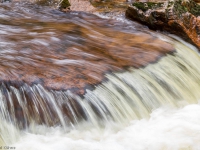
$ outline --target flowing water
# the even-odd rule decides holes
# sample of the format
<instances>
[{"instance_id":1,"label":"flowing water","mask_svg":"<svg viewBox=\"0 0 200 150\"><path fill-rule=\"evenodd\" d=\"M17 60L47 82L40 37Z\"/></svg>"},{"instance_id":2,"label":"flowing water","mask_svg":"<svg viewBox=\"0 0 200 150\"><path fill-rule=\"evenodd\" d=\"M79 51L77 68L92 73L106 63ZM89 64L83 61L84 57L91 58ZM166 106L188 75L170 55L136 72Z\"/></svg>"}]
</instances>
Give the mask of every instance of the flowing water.
<instances>
[{"instance_id":1,"label":"flowing water","mask_svg":"<svg viewBox=\"0 0 200 150\"><path fill-rule=\"evenodd\" d=\"M195 149L200 149L200 106L198 102L200 98L200 56L194 47L182 41L151 31L137 23L131 22L121 17L110 19L105 16L100 16L79 12L63 13L48 7L27 3L20 3L16 2L0 4L0 72L1 76L0 95L0 145L0 149L41 150L115 150L128 150ZM176 50L165 55L161 51L166 52L166 42ZM132 62L133 47L145 56L142 57L134 57ZM83 82L88 84L95 84L95 87L83 86ZM85 77L79 81L75 79L81 76Z\"/></svg>"}]
</instances>

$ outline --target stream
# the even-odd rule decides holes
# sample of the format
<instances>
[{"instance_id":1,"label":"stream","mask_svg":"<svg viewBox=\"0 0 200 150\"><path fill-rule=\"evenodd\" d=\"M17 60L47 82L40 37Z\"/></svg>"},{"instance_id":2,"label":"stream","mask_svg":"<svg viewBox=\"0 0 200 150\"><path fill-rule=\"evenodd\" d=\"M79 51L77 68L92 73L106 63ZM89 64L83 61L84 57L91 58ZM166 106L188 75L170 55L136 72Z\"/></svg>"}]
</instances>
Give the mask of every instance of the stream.
<instances>
[{"instance_id":1,"label":"stream","mask_svg":"<svg viewBox=\"0 0 200 150\"><path fill-rule=\"evenodd\" d=\"M15 2L0 3L0 149L33 150L182 150L191 149L198 150L200 146L200 107L199 103L200 95L200 57L197 49L193 46L173 35L168 35L153 31L144 26L125 18L123 14L115 16L103 14L72 11L65 13L47 6L42 6L28 2Z\"/></svg>"}]
</instances>

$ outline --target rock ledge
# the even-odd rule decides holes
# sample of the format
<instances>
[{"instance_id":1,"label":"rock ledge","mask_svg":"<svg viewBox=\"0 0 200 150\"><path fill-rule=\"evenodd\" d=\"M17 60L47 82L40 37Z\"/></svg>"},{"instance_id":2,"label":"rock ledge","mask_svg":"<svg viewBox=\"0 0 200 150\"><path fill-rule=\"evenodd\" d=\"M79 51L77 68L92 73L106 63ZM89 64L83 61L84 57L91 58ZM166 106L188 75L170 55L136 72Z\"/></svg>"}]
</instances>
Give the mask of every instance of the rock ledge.
<instances>
[{"instance_id":1,"label":"rock ledge","mask_svg":"<svg viewBox=\"0 0 200 150\"><path fill-rule=\"evenodd\" d=\"M146 25L151 29L165 31L175 34L183 38L189 42L195 45L200 49L200 5L198 5L195 1L191 0L176 0L170 1L165 0L167 1L157 2L136 2L129 6L127 10L126 11L126 17L130 18L130 19L138 21Z\"/></svg>"}]
</instances>

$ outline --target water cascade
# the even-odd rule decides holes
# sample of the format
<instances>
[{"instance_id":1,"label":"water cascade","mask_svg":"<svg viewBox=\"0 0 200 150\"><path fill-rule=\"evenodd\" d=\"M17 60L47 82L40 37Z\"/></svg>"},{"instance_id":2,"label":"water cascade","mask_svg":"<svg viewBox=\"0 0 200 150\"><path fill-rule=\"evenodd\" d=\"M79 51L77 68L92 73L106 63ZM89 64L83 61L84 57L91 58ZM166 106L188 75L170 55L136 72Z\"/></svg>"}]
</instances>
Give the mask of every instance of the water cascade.
<instances>
[{"instance_id":1,"label":"water cascade","mask_svg":"<svg viewBox=\"0 0 200 150\"><path fill-rule=\"evenodd\" d=\"M198 102L200 95L198 91L200 87L200 70L198 66L200 62L200 58L197 53L181 43L173 41L176 48L176 52L168 55L155 64L151 64L144 68L140 69L131 68L127 71L123 73L113 73L107 75L107 81L96 87L94 91L87 90L87 91L83 99L77 95L73 94L69 91L49 91L39 84L37 85L29 86L25 84L18 89L12 86L9 87L3 84L1 85L0 90L1 103L0 107L2 124L1 125L1 136L6 143L12 139L13 135L16 131L11 130L13 125L17 130L25 128L28 129L30 124L38 124L43 123L47 125L61 125L64 129L68 126L75 126L84 120L92 124L97 127L103 125L107 122L113 122L124 123L131 120L144 118L149 116L152 111L162 106L167 105L178 107ZM5 130L5 125L8 130Z\"/></svg>"},{"instance_id":2,"label":"water cascade","mask_svg":"<svg viewBox=\"0 0 200 150\"><path fill-rule=\"evenodd\" d=\"M117 150L128 149L145 149L149 146L150 149L168 149L195 148L200 145L196 141L196 145L188 140L179 138L176 144L169 142L155 131L162 131L162 133L169 130L169 138L171 135L171 130L173 131L173 127L179 126L180 130L172 132L176 132L183 135L192 133L195 141L199 140L199 136L195 134L200 129L197 124L192 131L189 123L182 127L182 122L188 119L190 122L198 124L198 120L200 112L198 110L200 106L197 104L200 97L200 70L199 66L200 62L200 58L198 52L194 48L176 40L157 33L157 37L170 44L175 48L174 52L162 57L156 62L140 68L129 67L121 72L113 72L105 74L106 80L95 86L93 90L86 89L85 94L81 96L69 90L63 90L49 89L40 84L29 84L25 83L18 85L10 84L10 82L1 82L0 89L0 145L5 145L19 149L52 149L113 149ZM153 139L154 134L160 136L162 140ZM147 138L147 145L142 146L142 141ZM0 47L3 49L7 48L5 43ZM179 120L181 123L175 121L177 116L180 116ZM152 137L144 136L146 131ZM34 143L38 143L41 147L36 147ZM166 122L167 127L160 122ZM151 144L157 140L157 145ZM140 140L137 142L137 135ZM184 127L186 131L182 133ZM171 126L167 123L171 122ZM188 112L187 116L185 112Z\"/></svg>"}]
</instances>

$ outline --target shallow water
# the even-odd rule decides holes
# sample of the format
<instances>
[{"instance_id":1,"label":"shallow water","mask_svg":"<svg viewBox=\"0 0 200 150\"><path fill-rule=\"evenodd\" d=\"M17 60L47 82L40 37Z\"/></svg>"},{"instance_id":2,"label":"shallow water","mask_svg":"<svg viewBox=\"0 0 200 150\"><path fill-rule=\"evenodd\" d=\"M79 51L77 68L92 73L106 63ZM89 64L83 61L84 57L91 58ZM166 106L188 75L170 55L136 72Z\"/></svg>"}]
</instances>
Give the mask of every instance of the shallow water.
<instances>
[{"instance_id":1,"label":"shallow water","mask_svg":"<svg viewBox=\"0 0 200 150\"><path fill-rule=\"evenodd\" d=\"M111 19L104 19L92 14L77 12L63 13L48 7L25 3L11 3L6 4L1 4L0 9L1 14L0 18L1 44L1 63L1 80L8 80L15 81L22 80L29 84L36 83L44 83L45 86L51 89L71 89L84 88L85 84L96 84L102 81L104 72L115 71L120 71L124 67L132 65L136 67L146 65L152 57L152 61L158 59L163 52L167 51L165 43L159 43L162 47L158 50L154 50L157 44L150 43L147 41L155 41L159 39L155 36L151 36L151 33L145 33L145 28L142 26L130 21L122 21ZM136 63L133 63L134 60L130 54L135 48L138 55L145 55L145 59ZM70 74L74 72L79 77L75 78ZM153 53L148 56L144 54L149 52ZM84 94L83 90L76 90ZM143 47L142 43L146 43ZM140 57L136 55L135 57ZM74 82L69 81L74 80Z\"/></svg>"}]
</instances>

